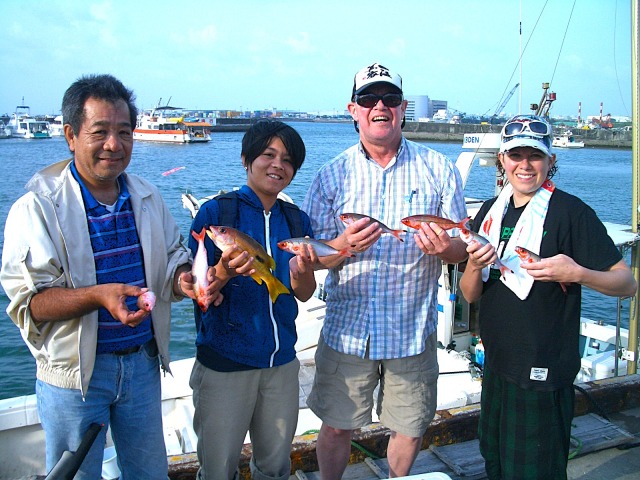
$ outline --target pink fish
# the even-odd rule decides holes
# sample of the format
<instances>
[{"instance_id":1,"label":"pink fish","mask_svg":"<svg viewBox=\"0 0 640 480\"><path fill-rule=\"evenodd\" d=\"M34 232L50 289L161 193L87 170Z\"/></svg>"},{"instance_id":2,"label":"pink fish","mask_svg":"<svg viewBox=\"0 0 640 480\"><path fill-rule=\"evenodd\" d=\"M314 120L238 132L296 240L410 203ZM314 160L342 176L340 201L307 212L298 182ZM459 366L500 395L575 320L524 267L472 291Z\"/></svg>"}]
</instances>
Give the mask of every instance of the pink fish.
<instances>
[{"instance_id":1,"label":"pink fish","mask_svg":"<svg viewBox=\"0 0 640 480\"><path fill-rule=\"evenodd\" d=\"M194 279L194 293L198 304L202 312L206 312L209 306L204 303L204 298L206 295L206 290L209 285L207 274L209 268L206 248L204 242L206 231L204 226L199 234L194 231L191 232L193 238L197 240L198 246L194 259L191 272Z\"/></svg>"},{"instance_id":2,"label":"pink fish","mask_svg":"<svg viewBox=\"0 0 640 480\"><path fill-rule=\"evenodd\" d=\"M474 241L479 243L484 246L490 243L488 239L477 233L472 231L465 228L460 228L460 237L465 243L470 244ZM496 259L495 264L499 269L502 277L506 278L505 276L507 272L513 273L513 271L502 263L500 259Z\"/></svg>"},{"instance_id":3,"label":"pink fish","mask_svg":"<svg viewBox=\"0 0 640 480\"><path fill-rule=\"evenodd\" d=\"M297 238L292 238L278 242L278 247L281 249L290 253L297 254L301 252L304 245L308 245L312 246L314 250L319 257L333 255L337 254L346 257L354 257L355 255L346 249L340 251L322 242L306 237L301 237Z\"/></svg>"},{"instance_id":4,"label":"pink fish","mask_svg":"<svg viewBox=\"0 0 640 480\"><path fill-rule=\"evenodd\" d=\"M533 263L541 261L543 259L538 255L523 247L515 246L515 251L518 255L523 263ZM567 294L566 286L564 282L558 282L560 285L565 295Z\"/></svg>"},{"instance_id":5,"label":"pink fish","mask_svg":"<svg viewBox=\"0 0 640 480\"><path fill-rule=\"evenodd\" d=\"M406 230L398 229L392 229L388 227L383 223L376 219L368 215L364 215L355 213L344 213L339 216L342 221L347 225L355 222L363 218L370 218L371 222L375 222L379 224L384 233L388 233L396 237L399 241L404 242L400 235L407 232Z\"/></svg>"},{"instance_id":6,"label":"pink fish","mask_svg":"<svg viewBox=\"0 0 640 480\"><path fill-rule=\"evenodd\" d=\"M142 289L145 290L138 298L137 303L138 308L147 312L151 312L155 306L156 302L156 296L154 292L147 289Z\"/></svg>"},{"instance_id":7,"label":"pink fish","mask_svg":"<svg viewBox=\"0 0 640 480\"><path fill-rule=\"evenodd\" d=\"M471 217L467 217L459 222L455 222L449 219L435 215L419 214L406 217L401 220L402 223L410 228L419 229L422 223L436 223L442 228L446 230L454 228L465 228Z\"/></svg>"}]
</instances>

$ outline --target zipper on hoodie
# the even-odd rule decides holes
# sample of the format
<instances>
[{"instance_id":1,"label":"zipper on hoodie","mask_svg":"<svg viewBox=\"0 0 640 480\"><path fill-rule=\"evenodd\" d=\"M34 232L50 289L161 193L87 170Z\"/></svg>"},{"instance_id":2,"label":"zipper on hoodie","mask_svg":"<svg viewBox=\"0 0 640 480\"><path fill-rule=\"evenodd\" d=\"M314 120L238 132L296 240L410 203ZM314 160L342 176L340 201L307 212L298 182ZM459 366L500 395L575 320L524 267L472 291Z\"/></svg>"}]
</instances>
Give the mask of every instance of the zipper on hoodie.
<instances>
[{"instance_id":1,"label":"zipper on hoodie","mask_svg":"<svg viewBox=\"0 0 640 480\"><path fill-rule=\"evenodd\" d=\"M273 367L274 363L275 356L279 350L279 336L278 325L275 319L273 311L273 302L268 301L269 309L269 314L271 319L273 330L274 336L275 348L270 357L269 364L270 367ZM273 256L271 251L270 238L270 220L271 212L268 213L263 211L265 222L265 249L270 256Z\"/></svg>"}]
</instances>

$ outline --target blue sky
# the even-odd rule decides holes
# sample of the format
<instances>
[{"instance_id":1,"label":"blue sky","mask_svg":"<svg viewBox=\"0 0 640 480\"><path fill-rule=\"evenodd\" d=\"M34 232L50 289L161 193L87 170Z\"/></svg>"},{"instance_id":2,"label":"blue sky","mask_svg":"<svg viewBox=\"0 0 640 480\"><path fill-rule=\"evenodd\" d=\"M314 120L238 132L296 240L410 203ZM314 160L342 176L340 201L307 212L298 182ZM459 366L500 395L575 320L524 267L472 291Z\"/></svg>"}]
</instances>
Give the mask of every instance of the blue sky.
<instances>
[{"instance_id":1,"label":"blue sky","mask_svg":"<svg viewBox=\"0 0 640 480\"><path fill-rule=\"evenodd\" d=\"M631 115L631 79L630 0L575 0L554 0L522 0L523 36L519 36L520 0L337 0L191 0L187 1L145 0L3 0L0 4L0 93L0 114L13 112L23 98L33 114L58 114L63 93L74 80L86 73L112 73L135 91L139 108L152 108L160 99L183 108L239 109L283 109L316 112L342 112L348 102L355 72L375 60L402 75L406 95L428 95L433 99L448 100L450 107L467 113L492 114L504 96L521 79L518 64L520 45L529 41L522 59L522 92L514 94L503 112L515 113L540 99L542 82L550 82L558 97L551 115L577 115L578 102L582 102L582 116L597 115L603 101L605 113Z\"/></svg>"}]
</instances>

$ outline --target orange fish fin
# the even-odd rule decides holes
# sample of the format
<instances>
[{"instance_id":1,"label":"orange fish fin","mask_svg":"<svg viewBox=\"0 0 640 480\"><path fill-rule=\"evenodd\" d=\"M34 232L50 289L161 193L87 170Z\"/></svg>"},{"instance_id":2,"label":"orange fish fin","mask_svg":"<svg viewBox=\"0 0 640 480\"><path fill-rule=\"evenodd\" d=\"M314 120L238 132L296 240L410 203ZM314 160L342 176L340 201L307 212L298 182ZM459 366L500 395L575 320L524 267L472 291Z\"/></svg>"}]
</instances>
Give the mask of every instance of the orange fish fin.
<instances>
[{"instance_id":1,"label":"orange fish fin","mask_svg":"<svg viewBox=\"0 0 640 480\"><path fill-rule=\"evenodd\" d=\"M205 232L208 233L209 233L206 229L204 226L199 234L192 230L191 233L193 237L196 241L199 241L204 240L205 236Z\"/></svg>"},{"instance_id":2,"label":"orange fish fin","mask_svg":"<svg viewBox=\"0 0 640 480\"><path fill-rule=\"evenodd\" d=\"M467 216L467 217L459 222L458 222L457 226L460 228L464 228L467 227L468 222L471 220L471 216Z\"/></svg>"},{"instance_id":3,"label":"orange fish fin","mask_svg":"<svg viewBox=\"0 0 640 480\"><path fill-rule=\"evenodd\" d=\"M398 229L396 230L391 230L390 233L399 240L399 241L404 242L404 240L400 235L407 232L406 230Z\"/></svg>"}]
</instances>

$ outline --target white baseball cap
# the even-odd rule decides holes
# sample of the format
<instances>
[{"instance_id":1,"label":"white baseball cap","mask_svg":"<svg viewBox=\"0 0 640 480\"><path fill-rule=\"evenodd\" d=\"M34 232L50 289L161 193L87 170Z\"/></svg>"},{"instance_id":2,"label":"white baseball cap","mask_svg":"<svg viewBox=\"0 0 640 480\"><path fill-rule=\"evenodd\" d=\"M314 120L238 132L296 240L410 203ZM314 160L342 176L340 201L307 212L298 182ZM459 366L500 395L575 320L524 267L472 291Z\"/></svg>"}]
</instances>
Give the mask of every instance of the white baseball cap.
<instances>
[{"instance_id":1,"label":"white baseball cap","mask_svg":"<svg viewBox=\"0 0 640 480\"><path fill-rule=\"evenodd\" d=\"M395 87L398 91L398 93L402 93L402 80L400 75L392 73L389 69L377 63L374 63L363 68L355 74L352 95L359 95L366 89L374 84L383 83L388 83Z\"/></svg>"}]
</instances>

